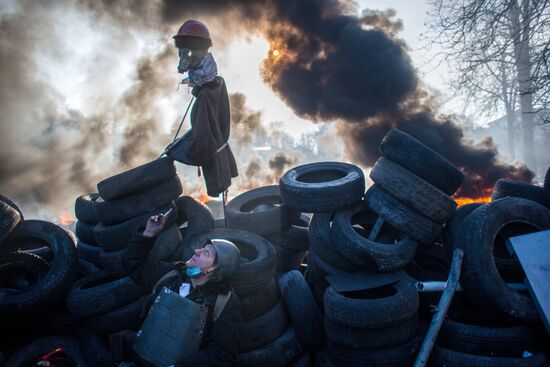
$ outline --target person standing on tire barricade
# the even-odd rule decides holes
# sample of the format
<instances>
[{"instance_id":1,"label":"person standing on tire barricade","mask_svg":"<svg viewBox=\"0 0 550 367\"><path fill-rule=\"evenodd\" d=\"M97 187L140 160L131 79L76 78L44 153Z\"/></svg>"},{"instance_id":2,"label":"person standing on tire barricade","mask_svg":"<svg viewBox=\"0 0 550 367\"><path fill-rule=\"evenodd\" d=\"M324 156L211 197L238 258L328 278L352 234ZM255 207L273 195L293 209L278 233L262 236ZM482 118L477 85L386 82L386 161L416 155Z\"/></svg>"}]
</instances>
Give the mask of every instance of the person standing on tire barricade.
<instances>
[{"instance_id":1,"label":"person standing on tire barricade","mask_svg":"<svg viewBox=\"0 0 550 367\"><path fill-rule=\"evenodd\" d=\"M240 344L239 329L242 323L240 300L226 279L237 271L240 263L240 252L234 244L222 239L208 239L202 248L195 250L193 256L185 262L167 262L155 258L153 249L157 235L163 230L167 220L166 216L161 214L150 216L142 233L137 232L129 243L123 259L125 269L137 285L152 296L151 310L157 307L158 298L170 290L179 297L184 298L205 309L204 316L198 324L201 329L196 332L179 333L179 330L171 330L178 325L199 320L187 320L188 314L166 312L161 316L161 322L151 325L148 330L146 325L151 313L145 315L145 322L137 333L128 331L120 333L111 346L120 350L121 359L131 359L140 366L156 366L161 364L146 356L157 356L160 350L170 350L165 344L172 342L177 346L182 344L172 339L179 339L184 342L194 341L199 350L189 354L187 350L171 350L173 354L183 355L180 360L174 360L174 367L195 366L236 366ZM138 342L140 336L144 340L139 349ZM141 331L150 335L140 335ZM160 344L160 346L150 346L150 344ZM163 340L160 334L166 334Z\"/></svg>"},{"instance_id":2,"label":"person standing on tire barricade","mask_svg":"<svg viewBox=\"0 0 550 367\"><path fill-rule=\"evenodd\" d=\"M183 79L182 83L192 87L192 95L196 100L191 110L191 129L167 147L164 154L184 164L198 166L198 174L201 174L200 167L202 167L208 195L217 198L221 192L225 203L226 192L231 184L231 178L237 177L238 172L234 156L228 144L230 132L230 108L228 95L224 79L218 75L217 66L212 54L208 49L212 46L212 42L209 31L204 24L196 20L187 20L179 29L178 33L173 37L179 54L178 72L182 74L188 72L188 77Z\"/></svg>"}]
</instances>

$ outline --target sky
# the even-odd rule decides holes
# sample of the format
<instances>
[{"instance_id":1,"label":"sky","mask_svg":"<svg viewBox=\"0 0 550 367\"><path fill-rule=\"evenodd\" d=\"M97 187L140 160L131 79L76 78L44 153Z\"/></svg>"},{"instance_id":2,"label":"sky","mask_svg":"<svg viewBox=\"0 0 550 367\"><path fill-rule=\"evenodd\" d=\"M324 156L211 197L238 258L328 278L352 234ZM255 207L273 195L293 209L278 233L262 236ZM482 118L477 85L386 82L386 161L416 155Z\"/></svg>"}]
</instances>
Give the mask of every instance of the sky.
<instances>
[{"instance_id":1,"label":"sky","mask_svg":"<svg viewBox=\"0 0 550 367\"><path fill-rule=\"evenodd\" d=\"M128 10L126 1L59 0L48 2L37 2L30 0L4 0L0 2L1 101L3 113L0 123L0 154L11 157L0 164L0 192L12 197L30 211L47 208L51 211L69 210L77 195L95 191L95 184L102 178L146 162L159 154L171 139L191 97L189 87L177 85L182 77L176 71L178 56L171 37L177 32L178 19L168 27L149 13L161 0L135 1L144 8ZM261 74L262 67L272 56L265 29L249 29L245 18L242 24L228 24L222 13L200 18L209 26L214 45L211 50L234 102L238 102L245 118L232 132L237 142L233 147L241 167L240 188L249 187L252 175L274 179L289 165L312 161L308 153L291 153L292 147L273 151L271 156L251 149L260 140L265 144L273 143L286 132L298 141L303 134L315 134L316 151L323 150L317 159L343 159L342 149L353 148L345 158L366 168L372 165L378 153L377 142L395 121L407 122L419 134L417 138L460 141L460 131L448 124L437 123L437 112L462 114L461 101L450 100L444 82L450 75L446 65L433 62L438 50L420 36L425 32L427 5L425 1L395 1L361 0L353 11L359 16L365 9L382 10L391 8L395 10L392 20L401 20L403 27L396 37L406 43L405 54L394 38L368 32L393 53L389 60L405 68L397 73L380 62L380 52L371 50L341 50L358 59L348 63L338 52L329 60L317 59L318 66L328 74L335 69L348 69L342 75L363 74L364 88L337 79L338 70L330 76L331 82L322 86L332 93L320 93L312 86L316 110L297 112L308 101L292 98L294 84L276 84L284 80L285 72L275 76L270 85ZM398 103L407 103L404 110L425 103L415 90L416 76L439 105L437 111L428 110L422 123L408 115L390 117ZM459 145L455 146L466 156L474 151L494 162L496 154L489 143L476 148ZM295 55L282 53L280 64L292 70ZM274 27L271 41L276 42L278 36L290 37L287 29ZM353 27L349 41L366 35ZM300 95L309 94L308 86L295 83ZM186 184L189 191L197 191L196 177ZM511 170L498 165L493 178ZM299 52L306 52L315 44L310 38ZM389 94L380 94L376 82L389 88ZM181 180L191 178L191 170L182 169ZM417 73L408 70L408 57ZM348 115L345 105L358 110ZM391 88L402 94L390 101L394 95ZM371 74L377 68L388 74ZM307 72L300 76L309 78L306 66L300 65ZM440 147L448 153L452 145ZM182 129L190 128L188 118ZM251 3L234 1L246 7ZM306 40L310 29L302 32ZM356 60L373 60L367 64ZM135 14L144 14L137 20Z\"/></svg>"}]
</instances>

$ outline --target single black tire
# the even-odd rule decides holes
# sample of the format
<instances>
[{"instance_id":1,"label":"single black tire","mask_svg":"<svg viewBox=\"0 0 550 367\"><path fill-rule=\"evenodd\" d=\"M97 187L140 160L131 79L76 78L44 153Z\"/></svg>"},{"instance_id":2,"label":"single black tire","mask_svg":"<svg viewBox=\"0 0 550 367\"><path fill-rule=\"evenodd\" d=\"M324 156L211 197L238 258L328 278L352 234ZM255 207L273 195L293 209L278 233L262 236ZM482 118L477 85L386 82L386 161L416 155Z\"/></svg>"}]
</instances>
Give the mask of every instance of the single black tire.
<instances>
[{"instance_id":1,"label":"single black tire","mask_svg":"<svg viewBox=\"0 0 550 367\"><path fill-rule=\"evenodd\" d=\"M342 325L325 317L324 323L328 342L348 349L373 350L389 348L405 343L411 340L418 334L420 323L418 316L414 315L413 317L398 324L386 327L373 329L367 328L358 328Z\"/></svg>"},{"instance_id":2,"label":"single black tire","mask_svg":"<svg viewBox=\"0 0 550 367\"><path fill-rule=\"evenodd\" d=\"M92 224L88 223L78 220L75 227L75 234L78 239L83 242L87 243L91 245L96 245L97 242L94 236L94 229L97 224Z\"/></svg>"},{"instance_id":3,"label":"single black tire","mask_svg":"<svg viewBox=\"0 0 550 367\"><path fill-rule=\"evenodd\" d=\"M214 229L215 225L213 214L210 208L195 198L188 196L181 196L174 201L177 208L178 217L187 217L187 231L182 238L185 244L192 242L192 239L212 229Z\"/></svg>"},{"instance_id":4,"label":"single black tire","mask_svg":"<svg viewBox=\"0 0 550 367\"><path fill-rule=\"evenodd\" d=\"M121 173L102 180L97 184L98 192L104 200L112 200L132 195L136 193L144 191L176 175L176 169L173 160L168 157L163 157Z\"/></svg>"},{"instance_id":5,"label":"single black tire","mask_svg":"<svg viewBox=\"0 0 550 367\"><path fill-rule=\"evenodd\" d=\"M270 185L257 188L246 192L229 201L226 207L225 212L226 221L229 228L241 229L249 231L263 236L277 233L289 228L292 222L298 218L300 213L294 212L286 205L282 201L279 185ZM269 204L265 210L255 210L260 204Z\"/></svg>"},{"instance_id":6,"label":"single black tire","mask_svg":"<svg viewBox=\"0 0 550 367\"><path fill-rule=\"evenodd\" d=\"M448 195L452 195L464 181L464 176L460 169L440 155L413 137L396 129L394 129L387 133L380 143L379 150L383 156L404 167L411 172L435 186Z\"/></svg>"},{"instance_id":7,"label":"single black tire","mask_svg":"<svg viewBox=\"0 0 550 367\"><path fill-rule=\"evenodd\" d=\"M280 274L288 272L292 270L298 270L302 264L308 252L298 252L286 249L285 247L275 246L277 259L276 273Z\"/></svg>"},{"instance_id":8,"label":"single black tire","mask_svg":"<svg viewBox=\"0 0 550 367\"><path fill-rule=\"evenodd\" d=\"M342 273L343 271L334 267L328 263L321 257L314 252L310 252L308 256L308 264L305 278L312 291L321 311L324 311L324 293L329 284L325 276Z\"/></svg>"},{"instance_id":9,"label":"single black tire","mask_svg":"<svg viewBox=\"0 0 550 367\"><path fill-rule=\"evenodd\" d=\"M109 274L104 272L99 272L83 278L74 283L67 295L66 302L68 308L71 313L82 316L90 316L105 313L137 300L142 293L140 288L133 282L131 278L127 277L117 279Z\"/></svg>"},{"instance_id":10,"label":"single black tire","mask_svg":"<svg viewBox=\"0 0 550 367\"><path fill-rule=\"evenodd\" d=\"M500 231L506 226L521 226L524 234L539 231L550 229L550 210L536 202L525 199L508 197L480 207L473 211L463 222L460 230L464 251L464 257L463 268L460 282L466 293L473 303L488 311L493 310L520 320L535 322L539 320L539 315L529 294L520 292L509 287L500 275L494 261L493 253L494 241Z\"/></svg>"},{"instance_id":11,"label":"single black tire","mask_svg":"<svg viewBox=\"0 0 550 367\"><path fill-rule=\"evenodd\" d=\"M27 314L42 310L59 301L67 292L76 276L78 260L74 239L64 230L58 226L49 222L38 220L27 220L20 223L3 243L3 249L7 251L11 249L20 249L24 250L37 245L46 245L50 247L54 258L49 273L32 287L20 291L2 295L0 299L0 315L7 318L17 315Z\"/></svg>"},{"instance_id":12,"label":"single black tire","mask_svg":"<svg viewBox=\"0 0 550 367\"><path fill-rule=\"evenodd\" d=\"M39 256L29 252L15 251L2 256L0 259L0 289L5 289L8 293L9 290L16 291L31 287L45 277L50 270L50 265L43 259Z\"/></svg>"},{"instance_id":13,"label":"single black tire","mask_svg":"<svg viewBox=\"0 0 550 367\"><path fill-rule=\"evenodd\" d=\"M309 227L308 234L310 246L310 254L314 253L331 266L339 270L339 271L352 272L360 271L364 269L364 263L355 259L349 260L345 255L340 252L340 247L336 246L333 242L330 234L334 215L333 213L315 213L313 216Z\"/></svg>"},{"instance_id":14,"label":"single black tire","mask_svg":"<svg viewBox=\"0 0 550 367\"><path fill-rule=\"evenodd\" d=\"M245 322L256 318L265 313L274 307L280 299L280 293L277 281L273 278L267 285L256 293L255 293L240 297L241 305L241 312L243 319Z\"/></svg>"},{"instance_id":15,"label":"single black tire","mask_svg":"<svg viewBox=\"0 0 550 367\"><path fill-rule=\"evenodd\" d=\"M295 252L305 252L309 250L309 245L308 228L298 226L293 225L279 233L274 234L269 236L264 236L273 244L281 247L287 250Z\"/></svg>"},{"instance_id":16,"label":"single black tire","mask_svg":"<svg viewBox=\"0 0 550 367\"><path fill-rule=\"evenodd\" d=\"M138 230L144 229L148 219L152 215L166 212L170 208L176 210L175 204L172 202L167 205L151 211L151 212L137 216L124 222L112 225L107 225L100 222L94 229L94 236L99 246L106 251L114 251L124 249L131 238ZM170 216L167 220L166 226L168 226L175 223L177 216Z\"/></svg>"},{"instance_id":17,"label":"single black tire","mask_svg":"<svg viewBox=\"0 0 550 367\"><path fill-rule=\"evenodd\" d=\"M18 206L9 198L1 194L0 195L0 202L3 202L8 205L14 209L18 212L20 216L20 220L24 220L24 217L22 212Z\"/></svg>"},{"instance_id":18,"label":"single black tire","mask_svg":"<svg viewBox=\"0 0 550 367\"><path fill-rule=\"evenodd\" d=\"M276 262L276 252L274 247L269 241L258 235L247 231L227 228L229 229L215 229L196 237L193 241L191 248L195 249L203 246L207 239L225 239L234 243L240 249L241 257L250 261L242 261L238 270L235 274L227 279L234 287L239 296L243 296L255 293L259 291L269 283L275 274Z\"/></svg>"},{"instance_id":19,"label":"single black tire","mask_svg":"<svg viewBox=\"0 0 550 367\"><path fill-rule=\"evenodd\" d=\"M75 202L75 214L76 218L84 222L92 224L96 224L100 221L98 216L96 206L99 199L100 201L100 197L98 193L88 193L90 194L85 194L78 197Z\"/></svg>"},{"instance_id":20,"label":"single black tire","mask_svg":"<svg viewBox=\"0 0 550 367\"><path fill-rule=\"evenodd\" d=\"M9 205L1 201L0 202L0 245L4 240L15 228L19 224L21 217L18 211L13 208Z\"/></svg>"},{"instance_id":21,"label":"single black tire","mask_svg":"<svg viewBox=\"0 0 550 367\"><path fill-rule=\"evenodd\" d=\"M480 355L503 357L520 357L524 351L533 351L536 347L536 334L532 329L524 325L495 327L474 325L453 320L447 316L444 322L437 339L437 344L443 347L464 353Z\"/></svg>"},{"instance_id":22,"label":"single black tire","mask_svg":"<svg viewBox=\"0 0 550 367\"><path fill-rule=\"evenodd\" d=\"M273 308L257 318L245 322L241 325L239 334L240 338L240 352L243 353L250 352L268 344L279 338L288 328L290 324L289 318L285 309L285 305L281 299Z\"/></svg>"},{"instance_id":23,"label":"single black tire","mask_svg":"<svg viewBox=\"0 0 550 367\"><path fill-rule=\"evenodd\" d=\"M119 277L127 275L127 273L124 267L124 257L126 249L111 251L107 251L103 249L100 249L100 259L101 269L112 276Z\"/></svg>"},{"instance_id":24,"label":"single black tire","mask_svg":"<svg viewBox=\"0 0 550 367\"><path fill-rule=\"evenodd\" d=\"M419 300L417 291L413 281L403 278L395 283L387 286L367 290L339 293L331 286L326 289L324 297L325 313L325 317L342 325L361 328L381 328L398 324L414 316L418 311Z\"/></svg>"},{"instance_id":25,"label":"single black tire","mask_svg":"<svg viewBox=\"0 0 550 367\"><path fill-rule=\"evenodd\" d=\"M328 344L327 351L331 361L338 366L343 367L368 366L400 367L405 366L410 366L414 360L422 342L420 334L411 340L403 344L388 348L373 350L352 350L340 347L334 344Z\"/></svg>"},{"instance_id":26,"label":"single black tire","mask_svg":"<svg viewBox=\"0 0 550 367\"><path fill-rule=\"evenodd\" d=\"M471 367L539 367L548 366L549 361L542 353L536 353L524 358L520 357L513 358L508 357L481 356L472 354L468 354L455 351L438 346L435 346L431 354L428 366L435 367L462 367L466 366Z\"/></svg>"},{"instance_id":27,"label":"single black tire","mask_svg":"<svg viewBox=\"0 0 550 367\"><path fill-rule=\"evenodd\" d=\"M60 337L52 336L38 339L25 346L12 355L10 359L6 362L6 367L27 367L36 366L36 364L40 359L42 357L58 348L62 348L64 355L74 362L74 365L78 367L84 367L88 366L80 351L79 346L77 341L67 337Z\"/></svg>"},{"instance_id":28,"label":"single black tire","mask_svg":"<svg viewBox=\"0 0 550 367\"><path fill-rule=\"evenodd\" d=\"M299 341L295 332L291 325L286 332L273 342L263 347L250 352L240 354L239 359L239 365L243 367L256 367L260 366L265 367L283 367L297 359L303 354L303 348L299 342Z\"/></svg>"},{"instance_id":29,"label":"single black tire","mask_svg":"<svg viewBox=\"0 0 550 367\"><path fill-rule=\"evenodd\" d=\"M543 187L521 182L517 182L505 179L498 179L493 187L492 198L492 202L505 197L518 197L534 201L542 205L546 205L546 202Z\"/></svg>"},{"instance_id":30,"label":"single black tire","mask_svg":"<svg viewBox=\"0 0 550 367\"><path fill-rule=\"evenodd\" d=\"M454 248L458 246L459 249L461 245L458 243L459 237L459 229L461 224L464 219L476 209L483 205L483 203L470 203L457 208L454 215L448 220L442 233L442 243L449 259L452 260L452 255Z\"/></svg>"},{"instance_id":31,"label":"single black tire","mask_svg":"<svg viewBox=\"0 0 550 367\"><path fill-rule=\"evenodd\" d=\"M373 227L377 217L376 213L369 209L363 202L348 210L338 212L334 215L331 236L334 245L346 258L348 262L363 266L363 269L373 270L381 272L389 272L403 269L413 258L418 244L407 236L399 232L386 223L382 227L376 240L370 240L358 232L354 225L360 225L366 230Z\"/></svg>"},{"instance_id":32,"label":"single black tire","mask_svg":"<svg viewBox=\"0 0 550 367\"><path fill-rule=\"evenodd\" d=\"M379 157L370 173L370 178L378 185L393 196L410 208L421 213L428 218L437 223L443 224L455 211L457 204L454 200L445 193L400 165L384 157Z\"/></svg>"},{"instance_id":33,"label":"single black tire","mask_svg":"<svg viewBox=\"0 0 550 367\"><path fill-rule=\"evenodd\" d=\"M280 179L281 198L288 207L297 211L310 213L329 212L345 209L352 206L360 200L365 191L365 179L363 171L358 167L350 164L337 162L318 162L295 167L286 172Z\"/></svg>"},{"instance_id":34,"label":"single black tire","mask_svg":"<svg viewBox=\"0 0 550 367\"><path fill-rule=\"evenodd\" d=\"M288 311L291 322L302 345L306 350L313 351L321 349L325 341L325 335L323 325L323 318L312 293L303 276L297 269L280 275L278 280L282 298Z\"/></svg>"},{"instance_id":35,"label":"single black tire","mask_svg":"<svg viewBox=\"0 0 550 367\"><path fill-rule=\"evenodd\" d=\"M141 325L142 319L147 313L148 309L147 307L151 302L151 296L147 295L111 311L91 318L87 323L89 328L100 333L111 334L120 331L130 329L137 329Z\"/></svg>"},{"instance_id":36,"label":"single black tire","mask_svg":"<svg viewBox=\"0 0 550 367\"><path fill-rule=\"evenodd\" d=\"M422 243L433 243L441 233L443 226L429 219L420 213L409 208L379 186L375 184L368 189L365 195L365 200L370 208L377 213L390 225L400 231L407 234L414 239Z\"/></svg>"},{"instance_id":37,"label":"single black tire","mask_svg":"<svg viewBox=\"0 0 550 367\"><path fill-rule=\"evenodd\" d=\"M149 212L156 208L165 206L181 195L182 191L181 183L178 176L174 176L142 192L109 201L100 201L96 202L97 212L101 223L109 225L120 223Z\"/></svg>"},{"instance_id":38,"label":"single black tire","mask_svg":"<svg viewBox=\"0 0 550 367\"><path fill-rule=\"evenodd\" d=\"M102 267L100 259L100 252L101 248L96 245L90 245L81 241L77 242L77 251L79 258L87 261L93 264L100 269Z\"/></svg>"}]
</instances>

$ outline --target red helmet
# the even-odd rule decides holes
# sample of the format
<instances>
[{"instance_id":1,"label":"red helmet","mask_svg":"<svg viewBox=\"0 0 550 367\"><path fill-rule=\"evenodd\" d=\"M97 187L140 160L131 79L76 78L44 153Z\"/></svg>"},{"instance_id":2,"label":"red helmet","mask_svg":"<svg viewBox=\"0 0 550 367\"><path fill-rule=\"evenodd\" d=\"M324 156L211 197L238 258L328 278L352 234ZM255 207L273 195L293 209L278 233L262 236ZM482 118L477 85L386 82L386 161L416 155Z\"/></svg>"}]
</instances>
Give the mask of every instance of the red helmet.
<instances>
[{"instance_id":1,"label":"red helmet","mask_svg":"<svg viewBox=\"0 0 550 367\"><path fill-rule=\"evenodd\" d=\"M176 45L178 48L185 47L185 41L191 41L194 43L199 40L199 44L204 45L209 48L212 44L208 28L202 23L196 20L187 20L179 29L177 34L172 37L176 40Z\"/></svg>"}]
</instances>

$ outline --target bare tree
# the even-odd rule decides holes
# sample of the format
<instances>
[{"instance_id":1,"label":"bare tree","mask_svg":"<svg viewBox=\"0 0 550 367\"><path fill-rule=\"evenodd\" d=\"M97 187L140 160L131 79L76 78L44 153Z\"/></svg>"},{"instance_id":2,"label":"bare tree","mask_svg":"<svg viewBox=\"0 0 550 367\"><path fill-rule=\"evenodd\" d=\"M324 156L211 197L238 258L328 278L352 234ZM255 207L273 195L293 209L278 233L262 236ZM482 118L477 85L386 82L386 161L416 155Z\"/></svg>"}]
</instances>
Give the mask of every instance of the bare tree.
<instances>
[{"instance_id":1,"label":"bare tree","mask_svg":"<svg viewBox=\"0 0 550 367\"><path fill-rule=\"evenodd\" d=\"M521 111L522 158L532 169L536 169L533 126L534 116L537 112L548 107L550 96L550 87L548 65L550 30L550 12L548 8L549 0L429 0L430 16L428 37L433 41L442 44L444 58L457 72L457 77L451 84L459 94L464 95L488 113L498 112L504 110L507 116L510 151L515 152L516 127L514 121L515 110L518 103Z\"/></svg>"}]
</instances>

